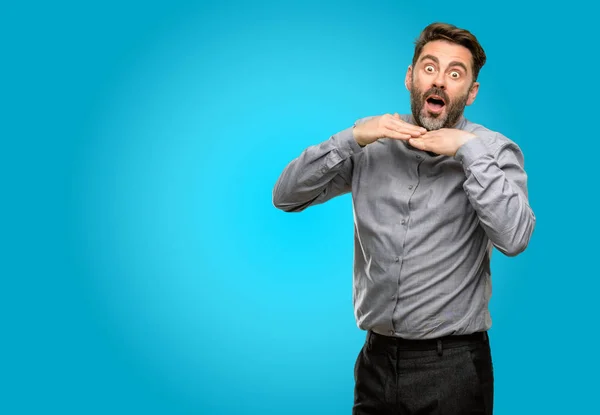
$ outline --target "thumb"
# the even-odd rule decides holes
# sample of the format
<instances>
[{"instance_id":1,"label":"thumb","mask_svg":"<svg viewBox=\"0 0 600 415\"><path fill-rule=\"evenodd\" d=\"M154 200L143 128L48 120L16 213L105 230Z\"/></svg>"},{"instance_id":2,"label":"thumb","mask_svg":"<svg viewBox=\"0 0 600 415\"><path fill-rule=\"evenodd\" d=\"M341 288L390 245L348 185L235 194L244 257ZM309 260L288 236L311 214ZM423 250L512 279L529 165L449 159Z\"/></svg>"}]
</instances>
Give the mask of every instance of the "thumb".
<instances>
[{"instance_id":1,"label":"thumb","mask_svg":"<svg viewBox=\"0 0 600 415\"><path fill-rule=\"evenodd\" d=\"M415 139L411 138L410 140L409 138L409 144L414 147L421 150L425 150L425 144L423 140L419 139Z\"/></svg>"},{"instance_id":2,"label":"thumb","mask_svg":"<svg viewBox=\"0 0 600 415\"><path fill-rule=\"evenodd\" d=\"M396 112L393 116L394 118L399 119L400 119L400 115L397 113Z\"/></svg>"}]
</instances>

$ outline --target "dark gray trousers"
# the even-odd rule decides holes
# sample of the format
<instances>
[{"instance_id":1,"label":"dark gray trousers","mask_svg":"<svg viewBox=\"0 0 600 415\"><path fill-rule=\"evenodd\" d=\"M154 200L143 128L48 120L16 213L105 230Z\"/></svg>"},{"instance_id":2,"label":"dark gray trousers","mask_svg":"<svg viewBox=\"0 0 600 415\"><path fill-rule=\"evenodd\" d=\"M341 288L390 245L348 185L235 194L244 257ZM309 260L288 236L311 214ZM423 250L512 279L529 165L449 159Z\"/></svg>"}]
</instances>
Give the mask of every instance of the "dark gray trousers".
<instances>
[{"instance_id":1,"label":"dark gray trousers","mask_svg":"<svg viewBox=\"0 0 600 415\"><path fill-rule=\"evenodd\" d=\"M423 340L407 340L380 335L369 331L355 365L355 385L353 415L456 415L479 414L491 415L493 411L493 369L488 333L477 333L466 336L449 336L441 339Z\"/></svg>"}]
</instances>

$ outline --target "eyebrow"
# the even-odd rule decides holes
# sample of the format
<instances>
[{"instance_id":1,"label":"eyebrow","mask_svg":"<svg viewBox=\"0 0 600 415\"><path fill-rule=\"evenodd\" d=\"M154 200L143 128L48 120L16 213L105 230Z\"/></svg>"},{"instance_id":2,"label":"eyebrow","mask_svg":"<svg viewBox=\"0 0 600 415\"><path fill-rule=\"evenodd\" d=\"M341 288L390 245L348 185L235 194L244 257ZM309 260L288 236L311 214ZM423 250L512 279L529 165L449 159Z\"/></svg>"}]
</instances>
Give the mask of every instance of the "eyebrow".
<instances>
[{"instance_id":1,"label":"eyebrow","mask_svg":"<svg viewBox=\"0 0 600 415\"><path fill-rule=\"evenodd\" d=\"M448 67L458 66L464 69L465 72L468 73L468 69L465 64L459 61L453 61L449 63ZM423 56L420 60L421 61L428 59L432 60L433 61L437 64L439 65L439 61L437 57L436 57L432 55L428 54Z\"/></svg>"}]
</instances>

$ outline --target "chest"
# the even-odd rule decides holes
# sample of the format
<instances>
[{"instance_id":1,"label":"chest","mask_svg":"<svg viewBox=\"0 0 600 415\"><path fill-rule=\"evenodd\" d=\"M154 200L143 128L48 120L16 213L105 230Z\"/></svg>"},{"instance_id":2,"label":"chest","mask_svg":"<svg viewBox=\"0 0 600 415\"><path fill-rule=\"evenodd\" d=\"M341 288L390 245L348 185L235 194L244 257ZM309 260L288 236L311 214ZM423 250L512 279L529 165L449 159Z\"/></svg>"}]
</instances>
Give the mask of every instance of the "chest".
<instances>
[{"instance_id":1,"label":"chest","mask_svg":"<svg viewBox=\"0 0 600 415\"><path fill-rule=\"evenodd\" d=\"M464 213L470 209L467 196L463 188L466 177L461 164L452 157L432 155L406 147L403 143L391 141L375 144L356 161L353 177L352 190L354 201L357 206L390 213L394 211L417 210L435 211L442 215L452 215Z\"/></svg>"}]
</instances>

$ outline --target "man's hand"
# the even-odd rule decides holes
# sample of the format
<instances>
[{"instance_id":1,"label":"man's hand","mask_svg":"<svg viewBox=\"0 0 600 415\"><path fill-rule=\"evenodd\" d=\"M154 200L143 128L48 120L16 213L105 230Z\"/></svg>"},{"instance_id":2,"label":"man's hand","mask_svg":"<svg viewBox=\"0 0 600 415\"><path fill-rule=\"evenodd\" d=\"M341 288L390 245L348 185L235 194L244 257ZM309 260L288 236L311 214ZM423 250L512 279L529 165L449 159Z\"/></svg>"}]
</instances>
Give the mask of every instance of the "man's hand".
<instances>
[{"instance_id":1,"label":"man's hand","mask_svg":"<svg viewBox=\"0 0 600 415\"><path fill-rule=\"evenodd\" d=\"M430 131L418 138L409 139L409 144L418 149L425 151L429 151L438 154L454 157L459 148L467 142L477 137L473 134L463 130L442 128L442 129Z\"/></svg>"},{"instance_id":2,"label":"man's hand","mask_svg":"<svg viewBox=\"0 0 600 415\"><path fill-rule=\"evenodd\" d=\"M365 146L372 143L381 138L388 138L404 140L406 141L412 137L421 137L426 131L426 129L403 121L397 113L393 115L387 114L375 117L363 123L356 126L353 131L354 137L357 143L361 146Z\"/></svg>"}]
</instances>

